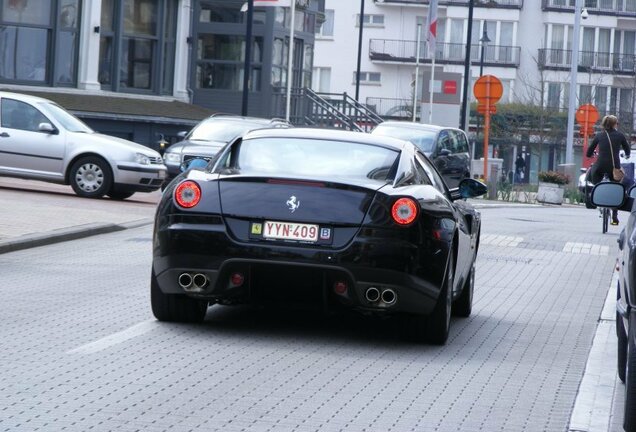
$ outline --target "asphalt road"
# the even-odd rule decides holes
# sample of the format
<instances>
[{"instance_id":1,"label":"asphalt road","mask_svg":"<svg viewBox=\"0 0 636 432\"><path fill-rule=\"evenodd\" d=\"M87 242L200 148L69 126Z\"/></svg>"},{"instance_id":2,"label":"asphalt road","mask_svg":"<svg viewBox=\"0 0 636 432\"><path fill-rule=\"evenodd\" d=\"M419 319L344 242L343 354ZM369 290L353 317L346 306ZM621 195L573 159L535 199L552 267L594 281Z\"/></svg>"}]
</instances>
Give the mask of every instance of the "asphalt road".
<instances>
[{"instance_id":1,"label":"asphalt road","mask_svg":"<svg viewBox=\"0 0 636 432\"><path fill-rule=\"evenodd\" d=\"M153 319L149 308L150 226L0 255L0 428L9 431L85 431L89 430L148 431L550 431L566 431L612 272L617 227L602 236L597 213L579 208L516 208L482 209L484 219L473 314L469 319L453 318L450 339L445 347L413 344L401 338L398 324L390 320L376 320L354 315L327 317L302 311L240 307L211 307L204 325L161 324Z\"/></svg>"}]
</instances>

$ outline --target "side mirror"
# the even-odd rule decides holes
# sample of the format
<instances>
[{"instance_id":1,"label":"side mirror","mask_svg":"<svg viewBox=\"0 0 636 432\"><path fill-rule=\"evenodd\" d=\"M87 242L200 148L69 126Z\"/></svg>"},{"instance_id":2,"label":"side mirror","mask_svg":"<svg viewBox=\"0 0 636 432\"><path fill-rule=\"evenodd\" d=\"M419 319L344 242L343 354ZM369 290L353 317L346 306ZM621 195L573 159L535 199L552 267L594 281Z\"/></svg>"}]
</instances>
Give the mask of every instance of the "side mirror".
<instances>
[{"instance_id":1,"label":"side mirror","mask_svg":"<svg viewBox=\"0 0 636 432\"><path fill-rule=\"evenodd\" d=\"M52 134L57 134L57 130L52 124L47 122L43 122L38 125L38 130L45 133Z\"/></svg>"},{"instance_id":2,"label":"side mirror","mask_svg":"<svg viewBox=\"0 0 636 432\"><path fill-rule=\"evenodd\" d=\"M487 186L481 182L470 178L465 178L460 182L458 187L450 190L451 198L453 200L472 198L484 195L488 192Z\"/></svg>"},{"instance_id":3,"label":"side mirror","mask_svg":"<svg viewBox=\"0 0 636 432\"><path fill-rule=\"evenodd\" d=\"M614 208L621 207L624 203L626 197L625 194L625 189L622 184L613 182L601 182L594 186L591 193L591 200L594 205L600 207L610 207Z\"/></svg>"},{"instance_id":4,"label":"side mirror","mask_svg":"<svg viewBox=\"0 0 636 432\"><path fill-rule=\"evenodd\" d=\"M186 131L181 131L177 133L177 137L182 139L185 138L188 132Z\"/></svg>"}]
</instances>

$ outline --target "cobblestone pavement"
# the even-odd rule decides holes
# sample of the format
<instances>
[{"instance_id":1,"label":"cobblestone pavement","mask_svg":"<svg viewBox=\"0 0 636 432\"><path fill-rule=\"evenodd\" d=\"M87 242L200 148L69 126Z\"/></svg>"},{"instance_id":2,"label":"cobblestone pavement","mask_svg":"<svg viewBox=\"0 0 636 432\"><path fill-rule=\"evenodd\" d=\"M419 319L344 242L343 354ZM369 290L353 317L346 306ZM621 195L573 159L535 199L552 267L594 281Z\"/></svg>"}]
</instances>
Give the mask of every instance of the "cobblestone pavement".
<instances>
[{"instance_id":1,"label":"cobblestone pavement","mask_svg":"<svg viewBox=\"0 0 636 432\"><path fill-rule=\"evenodd\" d=\"M617 228L602 236L597 213L575 208L519 208L482 209L484 240L479 254L473 315L467 319L453 319L450 339L445 347L412 344L401 339L397 322L353 316L330 317L282 309L211 307L204 325L181 325L155 322L149 311L150 227L142 228L0 255L0 365L0 430L49 431L70 430L175 431L566 431L611 277Z\"/></svg>"}]
</instances>

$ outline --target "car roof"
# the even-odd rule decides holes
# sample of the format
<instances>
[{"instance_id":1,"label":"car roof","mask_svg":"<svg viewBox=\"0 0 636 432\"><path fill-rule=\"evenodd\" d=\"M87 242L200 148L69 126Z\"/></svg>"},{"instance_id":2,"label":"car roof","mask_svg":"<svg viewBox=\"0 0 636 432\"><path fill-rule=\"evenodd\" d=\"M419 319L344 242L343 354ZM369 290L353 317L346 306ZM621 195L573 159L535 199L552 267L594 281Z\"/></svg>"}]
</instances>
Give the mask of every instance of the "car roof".
<instances>
[{"instance_id":1,"label":"car roof","mask_svg":"<svg viewBox=\"0 0 636 432\"><path fill-rule=\"evenodd\" d=\"M267 118L254 117L244 116L240 116L228 114L213 114L204 120L219 120L238 121L236 122L245 121L266 125L272 124L283 123L287 123L284 119L276 118L269 119Z\"/></svg>"},{"instance_id":2,"label":"car roof","mask_svg":"<svg viewBox=\"0 0 636 432\"><path fill-rule=\"evenodd\" d=\"M5 98L16 98L26 102L34 103L38 102L43 103L55 103L50 100L43 98L35 96L20 93L0 91L0 97Z\"/></svg>"},{"instance_id":3,"label":"car roof","mask_svg":"<svg viewBox=\"0 0 636 432\"><path fill-rule=\"evenodd\" d=\"M385 121L377 126L386 126L401 127L413 129L431 131L438 132L442 130L461 130L453 127L448 127L430 124L426 124L413 122L403 121Z\"/></svg>"},{"instance_id":4,"label":"car roof","mask_svg":"<svg viewBox=\"0 0 636 432\"><path fill-rule=\"evenodd\" d=\"M400 151L411 143L396 138L367 134L369 133L346 131L341 130L301 127L299 128L284 129L276 128L259 129L248 132L243 138L245 140L257 138L284 138L315 139L351 142L356 143L373 145L386 147Z\"/></svg>"}]
</instances>

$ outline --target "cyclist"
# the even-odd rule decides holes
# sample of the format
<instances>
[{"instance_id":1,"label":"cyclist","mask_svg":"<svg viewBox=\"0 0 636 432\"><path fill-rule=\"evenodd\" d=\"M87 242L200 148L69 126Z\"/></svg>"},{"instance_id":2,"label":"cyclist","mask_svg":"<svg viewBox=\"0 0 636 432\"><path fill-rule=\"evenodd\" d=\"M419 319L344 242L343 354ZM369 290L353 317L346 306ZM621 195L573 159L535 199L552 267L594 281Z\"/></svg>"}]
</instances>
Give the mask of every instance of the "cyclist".
<instances>
[{"instance_id":1,"label":"cyclist","mask_svg":"<svg viewBox=\"0 0 636 432\"><path fill-rule=\"evenodd\" d=\"M612 174L614 167L620 168L620 160L619 156L621 149L625 152L626 157L630 157L630 147L624 134L616 129L618 125L618 120L616 116L612 115L606 115L602 120L601 125L603 130L596 134L591 144L587 150L587 157L592 157L597 147L598 158L590 168L589 172L591 183L596 184L602 180L606 174L610 180L615 181ZM611 225L618 225L618 210L613 209Z\"/></svg>"}]
</instances>

